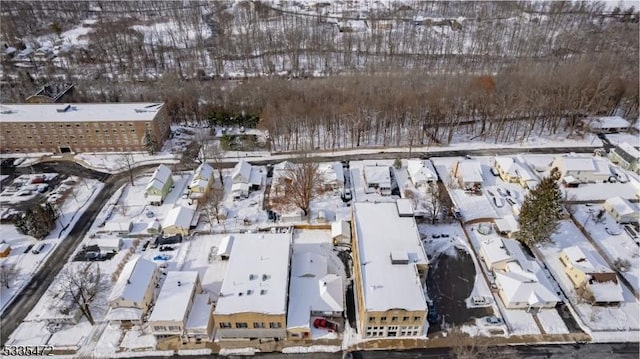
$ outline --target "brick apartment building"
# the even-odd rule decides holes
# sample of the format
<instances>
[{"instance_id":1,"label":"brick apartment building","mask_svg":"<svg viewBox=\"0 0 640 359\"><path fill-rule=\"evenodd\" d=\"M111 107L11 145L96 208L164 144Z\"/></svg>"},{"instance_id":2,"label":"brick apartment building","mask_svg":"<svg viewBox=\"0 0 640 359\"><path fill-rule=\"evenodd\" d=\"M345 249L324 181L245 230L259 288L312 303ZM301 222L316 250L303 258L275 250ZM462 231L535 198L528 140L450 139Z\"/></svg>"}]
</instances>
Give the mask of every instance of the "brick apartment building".
<instances>
[{"instance_id":1,"label":"brick apartment building","mask_svg":"<svg viewBox=\"0 0 640 359\"><path fill-rule=\"evenodd\" d=\"M170 121L164 108L164 103L135 103L55 104L10 104L0 105L0 153L49 152L54 153L137 151L145 151L144 138L147 129L151 133L159 149L170 133Z\"/></svg>"}]
</instances>

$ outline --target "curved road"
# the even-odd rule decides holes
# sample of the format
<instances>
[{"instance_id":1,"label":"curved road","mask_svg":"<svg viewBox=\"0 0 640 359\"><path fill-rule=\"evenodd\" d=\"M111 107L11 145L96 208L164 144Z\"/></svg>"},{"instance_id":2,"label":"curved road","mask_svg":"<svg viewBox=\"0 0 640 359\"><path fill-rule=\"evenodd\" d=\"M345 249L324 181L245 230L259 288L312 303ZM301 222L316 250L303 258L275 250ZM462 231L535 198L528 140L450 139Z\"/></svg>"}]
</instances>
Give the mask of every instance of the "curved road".
<instances>
[{"instance_id":1,"label":"curved road","mask_svg":"<svg viewBox=\"0 0 640 359\"><path fill-rule=\"evenodd\" d=\"M82 240L101 209L117 188L127 181L128 175L126 171L114 175L86 168L72 161L62 161L58 162L45 162L22 168L13 169L11 174L30 173L32 170L36 172L55 172L97 179L105 183L104 187L77 222L68 235L66 240L59 244L46 262L32 278L21 293L16 296L11 304L5 309L0 320L0 342L3 346L10 335L24 319L33 308L63 266L69 259L75 248ZM533 153L592 152L597 146L591 147L562 147L529 149L505 148L474 150L460 150L432 152L386 152L382 149L378 153L359 154L315 156L307 159L315 161L339 161L371 159L391 159L409 157L446 157L472 155L479 156L485 156L526 152ZM247 158L252 163L260 165L271 164L280 162L284 159L261 160L257 161ZM134 169L136 175L157 166L157 164L147 164ZM233 167L237 161L226 161L216 164L224 168ZM293 159L296 154L290 154Z\"/></svg>"}]
</instances>

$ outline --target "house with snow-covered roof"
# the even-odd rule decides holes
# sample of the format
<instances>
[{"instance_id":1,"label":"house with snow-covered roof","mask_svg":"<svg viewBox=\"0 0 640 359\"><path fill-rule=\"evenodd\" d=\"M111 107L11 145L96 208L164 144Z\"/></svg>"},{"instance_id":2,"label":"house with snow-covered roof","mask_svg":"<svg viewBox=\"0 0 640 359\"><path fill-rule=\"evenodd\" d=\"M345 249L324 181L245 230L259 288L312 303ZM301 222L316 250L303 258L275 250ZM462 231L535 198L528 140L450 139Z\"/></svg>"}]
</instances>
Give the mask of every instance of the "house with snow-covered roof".
<instances>
[{"instance_id":1,"label":"house with snow-covered roof","mask_svg":"<svg viewBox=\"0 0 640 359\"><path fill-rule=\"evenodd\" d=\"M234 168L231 176L232 180L232 191L234 198L242 198L247 197L250 192L258 189L263 185L265 174L260 169L256 168L242 159Z\"/></svg>"},{"instance_id":2,"label":"house with snow-covered roof","mask_svg":"<svg viewBox=\"0 0 640 359\"><path fill-rule=\"evenodd\" d=\"M222 339L233 338L240 339L259 338L282 339L286 338L286 323L290 260L291 252L291 233L246 233L242 234L234 234L233 246L230 254L226 273L224 277L214 312L214 320L216 324L216 337Z\"/></svg>"},{"instance_id":3,"label":"house with snow-covered roof","mask_svg":"<svg viewBox=\"0 0 640 359\"><path fill-rule=\"evenodd\" d=\"M430 160L409 159L407 162L407 170L409 177L416 188L426 189L428 185L437 181L438 177L434 167Z\"/></svg>"},{"instance_id":4,"label":"house with snow-covered roof","mask_svg":"<svg viewBox=\"0 0 640 359\"><path fill-rule=\"evenodd\" d=\"M185 326L194 302L194 297L202 292L198 271L168 271L161 288L155 305L148 319L149 328L156 338L161 338L176 337L182 339L186 339Z\"/></svg>"},{"instance_id":5,"label":"house with snow-covered roof","mask_svg":"<svg viewBox=\"0 0 640 359\"><path fill-rule=\"evenodd\" d=\"M345 244L351 244L351 227L349 221L339 220L341 221L336 221L332 223L331 228L331 233L334 244L342 243Z\"/></svg>"},{"instance_id":6,"label":"house with snow-covered roof","mask_svg":"<svg viewBox=\"0 0 640 359\"><path fill-rule=\"evenodd\" d=\"M522 309L553 308L560 300L555 292L551 283L536 260L527 256L518 242L511 239L492 237L481 242L480 254L482 259L494 275L499 296L507 309Z\"/></svg>"},{"instance_id":7,"label":"house with snow-covered roof","mask_svg":"<svg viewBox=\"0 0 640 359\"><path fill-rule=\"evenodd\" d=\"M209 342L213 341L214 327L213 314L214 303L208 293L195 294L192 307L185 326L185 335L188 342L196 343Z\"/></svg>"},{"instance_id":8,"label":"house with snow-covered roof","mask_svg":"<svg viewBox=\"0 0 640 359\"><path fill-rule=\"evenodd\" d=\"M188 235L195 212L193 209L187 207L179 206L172 209L168 212L166 217L163 222L162 226L162 230L165 235L172 235L181 234L183 237Z\"/></svg>"},{"instance_id":9,"label":"house with snow-covered roof","mask_svg":"<svg viewBox=\"0 0 640 359\"><path fill-rule=\"evenodd\" d=\"M580 183L600 183L609 181L612 176L607 160L592 157L575 155L571 155L567 156L557 156L550 167L557 167L560 172L562 178L568 183L572 181L576 181Z\"/></svg>"},{"instance_id":10,"label":"house with snow-covered roof","mask_svg":"<svg viewBox=\"0 0 640 359\"><path fill-rule=\"evenodd\" d=\"M507 182L513 183L517 183L525 189L530 189L535 187L539 183L537 176L531 172L525 163L516 158L508 156L495 156L495 167L501 179Z\"/></svg>"},{"instance_id":11,"label":"house with snow-covered roof","mask_svg":"<svg viewBox=\"0 0 640 359\"><path fill-rule=\"evenodd\" d=\"M617 305L624 300L623 291L616 274L606 263L602 257L596 252L577 246L571 246L562 250L559 258L565 269L565 272L573 284L576 290L587 290L587 297L591 297L592 304L597 305Z\"/></svg>"},{"instance_id":12,"label":"house with snow-covered roof","mask_svg":"<svg viewBox=\"0 0 640 359\"><path fill-rule=\"evenodd\" d=\"M467 159L456 162L453 170L453 174L461 188L470 191L477 191L481 188L483 181L482 170L480 162L474 159Z\"/></svg>"},{"instance_id":13,"label":"house with snow-covered roof","mask_svg":"<svg viewBox=\"0 0 640 359\"><path fill-rule=\"evenodd\" d=\"M391 195L391 182L390 167L387 165L381 165L369 163L365 163L363 174L364 174L365 186L365 192L368 193L378 192L382 195Z\"/></svg>"},{"instance_id":14,"label":"house with snow-covered roof","mask_svg":"<svg viewBox=\"0 0 640 359\"><path fill-rule=\"evenodd\" d=\"M400 216L396 203L363 203L354 203L353 218L352 222L355 228L353 246L355 286L355 293L360 321L360 332L365 338L414 337L424 335L427 328L426 317L428 309L422 284L425 281L428 269L428 260L423 247L414 217L410 216Z\"/></svg>"},{"instance_id":15,"label":"house with snow-covered roof","mask_svg":"<svg viewBox=\"0 0 640 359\"><path fill-rule=\"evenodd\" d=\"M323 163L318 165L318 170L319 174L323 177L324 181L324 186L326 190L342 191L344 187L344 173L342 164L339 162L332 162L328 163Z\"/></svg>"},{"instance_id":16,"label":"house with snow-covered roof","mask_svg":"<svg viewBox=\"0 0 640 359\"><path fill-rule=\"evenodd\" d=\"M610 133L627 132L631 126L630 122L619 116L607 116L589 120L589 126L593 133Z\"/></svg>"},{"instance_id":17,"label":"house with snow-covered roof","mask_svg":"<svg viewBox=\"0 0 640 359\"><path fill-rule=\"evenodd\" d=\"M149 309L155 298L154 295L156 286L159 281L159 271L155 263L139 256L137 256L127 262L122 269L108 299L109 310L105 319L109 321L128 322L140 322Z\"/></svg>"},{"instance_id":18,"label":"house with snow-covered roof","mask_svg":"<svg viewBox=\"0 0 640 359\"><path fill-rule=\"evenodd\" d=\"M214 169L208 163L204 163L199 166L195 170L193 178L188 187L191 191L190 198L195 199L206 197L211 187L214 182Z\"/></svg>"},{"instance_id":19,"label":"house with snow-covered roof","mask_svg":"<svg viewBox=\"0 0 640 359\"><path fill-rule=\"evenodd\" d=\"M310 338L314 317L321 317L336 321L341 321L344 308L344 296L345 290L342 277L335 273L330 273L326 255L301 249L293 251L291 268L289 292L289 300L287 316L287 329L288 337L294 339L303 339Z\"/></svg>"},{"instance_id":20,"label":"house with snow-covered roof","mask_svg":"<svg viewBox=\"0 0 640 359\"><path fill-rule=\"evenodd\" d=\"M609 153L609 157L611 161L617 164L621 167L636 173L640 174L640 152L634 147L628 143L624 142L617 146Z\"/></svg>"},{"instance_id":21,"label":"house with snow-covered roof","mask_svg":"<svg viewBox=\"0 0 640 359\"><path fill-rule=\"evenodd\" d=\"M627 200L619 196L615 196L606 200L603 206L606 211L620 224L634 223L638 223L639 219L639 215L637 207L632 204Z\"/></svg>"},{"instance_id":22,"label":"house with snow-covered roof","mask_svg":"<svg viewBox=\"0 0 640 359\"><path fill-rule=\"evenodd\" d=\"M150 180L145 189L145 196L148 204L153 205L161 205L173 186L173 182L171 170L168 166L161 164L154 172Z\"/></svg>"}]
</instances>

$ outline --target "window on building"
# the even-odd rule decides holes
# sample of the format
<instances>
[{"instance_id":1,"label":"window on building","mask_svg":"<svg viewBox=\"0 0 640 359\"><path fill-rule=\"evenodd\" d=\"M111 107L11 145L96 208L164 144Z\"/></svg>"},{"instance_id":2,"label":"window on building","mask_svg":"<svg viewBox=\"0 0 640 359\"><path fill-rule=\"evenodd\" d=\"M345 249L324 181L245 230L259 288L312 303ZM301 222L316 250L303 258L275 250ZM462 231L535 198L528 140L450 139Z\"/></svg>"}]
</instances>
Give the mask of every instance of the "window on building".
<instances>
[{"instance_id":1,"label":"window on building","mask_svg":"<svg viewBox=\"0 0 640 359\"><path fill-rule=\"evenodd\" d=\"M180 330L180 327L178 326L168 326L169 331L176 331Z\"/></svg>"},{"instance_id":2,"label":"window on building","mask_svg":"<svg viewBox=\"0 0 640 359\"><path fill-rule=\"evenodd\" d=\"M369 317L369 321L372 322L376 321L375 320L375 317Z\"/></svg>"},{"instance_id":3,"label":"window on building","mask_svg":"<svg viewBox=\"0 0 640 359\"><path fill-rule=\"evenodd\" d=\"M408 316L404 316L403 318L403 322L409 321L410 317Z\"/></svg>"},{"instance_id":4,"label":"window on building","mask_svg":"<svg viewBox=\"0 0 640 359\"><path fill-rule=\"evenodd\" d=\"M421 321L422 319L423 318L419 316L415 316L414 319L414 321Z\"/></svg>"},{"instance_id":5,"label":"window on building","mask_svg":"<svg viewBox=\"0 0 640 359\"><path fill-rule=\"evenodd\" d=\"M280 322L270 322L269 325L270 328L274 329L278 329L282 327Z\"/></svg>"},{"instance_id":6,"label":"window on building","mask_svg":"<svg viewBox=\"0 0 640 359\"><path fill-rule=\"evenodd\" d=\"M253 328L264 328L265 326L263 322L254 322L253 324Z\"/></svg>"},{"instance_id":7,"label":"window on building","mask_svg":"<svg viewBox=\"0 0 640 359\"><path fill-rule=\"evenodd\" d=\"M164 326L154 326L154 331L166 331L166 327Z\"/></svg>"},{"instance_id":8,"label":"window on building","mask_svg":"<svg viewBox=\"0 0 640 359\"><path fill-rule=\"evenodd\" d=\"M241 322L237 322L236 324L235 322L235 327L239 329L244 328L248 328L247 323Z\"/></svg>"},{"instance_id":9,"label":"window on building","mask_svg":"<svg viewBox=\"0 0 640 359\"><path fill-rule=\"evenodd\" d=\"M391 321L394 322L398 320L398 317L396 316L392 316Z\"/></svg>"},{"instance_id":10,"label":"window on building","mask_svg":"<svg viewBox=\"0 0 640 359\"><path fill-rule=\"evenodd\" d=\"M231 328L231 323L227 322L220 322L219 324L220 328Z\"/></svg>"},{"instance_id":11,"label":"window on building","mask_svg":"<svg viewBox=\"0 0 640 359\"><path fill-rule=\"evenodd\" d=\"M387 318L386 316L382 316L384 317L380 317L380 321L382 322L386 322Z\"/></svg>"}]
</instances>

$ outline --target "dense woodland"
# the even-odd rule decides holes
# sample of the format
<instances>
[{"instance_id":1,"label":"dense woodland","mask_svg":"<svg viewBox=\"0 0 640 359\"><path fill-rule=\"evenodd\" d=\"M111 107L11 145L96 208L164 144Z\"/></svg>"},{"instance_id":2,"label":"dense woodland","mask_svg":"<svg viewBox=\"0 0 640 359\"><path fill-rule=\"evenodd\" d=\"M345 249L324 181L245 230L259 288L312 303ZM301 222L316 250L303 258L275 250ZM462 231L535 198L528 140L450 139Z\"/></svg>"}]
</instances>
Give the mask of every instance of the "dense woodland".
<instances>
[{"instance_id":1,"label":"dense woodland","mask_svg":"<svg viewBox=\"0 0 640 359\"><path fill-rule=\"evenodd\" d=\"M206 121L221 112L260 116L258 126L268 130L274 149L292 151L314 148L327 149L364 146L389 146L448 143L458 135L500 142L512 142L559 132L581 137L581 120L584 116L618 114L632 120L638 118L639 23L637 10L613 8L601 2L469 2L393 1L384 6L357 7L354 2L329 2L315 6L283 7L281 2L204 1L174 2L1 2L0 36L6 47L40 49L44 43L57 44L56 55L41 59L36 51L22 59L2 53L2 102L21 102L39 86L53 80L74 82L77 101L165 101L174 122ZM66 31L80 27L91 27L78 46L60 42Z\"/></svg>"}]
</instances>

